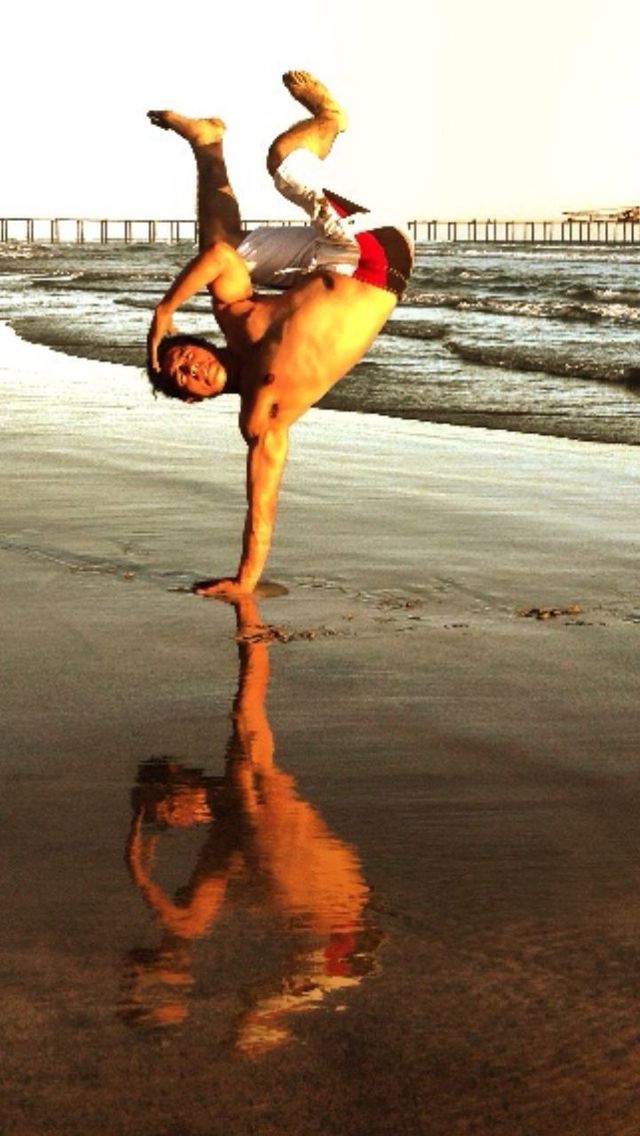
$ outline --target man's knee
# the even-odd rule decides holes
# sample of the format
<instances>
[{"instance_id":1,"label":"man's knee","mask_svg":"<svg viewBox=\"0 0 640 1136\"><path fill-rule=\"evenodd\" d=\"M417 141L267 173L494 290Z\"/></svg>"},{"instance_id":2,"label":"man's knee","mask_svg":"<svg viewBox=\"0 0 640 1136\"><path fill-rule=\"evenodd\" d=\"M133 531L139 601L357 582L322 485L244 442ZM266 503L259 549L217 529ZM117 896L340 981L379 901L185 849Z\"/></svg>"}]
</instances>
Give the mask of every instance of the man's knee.
<instances>
[{"instance_id":1,"label":"man's knee","mask_svg":"<svg viewBox=\"0 0 640 1136\"><path fill-rule=\"evenodd\" d=\"M268 150L266 162L267 170L272 178L279 167L285 156L278 137L272 143Z\"/></svg>"},{"instance_id":2,"label":"man's knee","mask_svg":"<svg viewBox=\"0 0 640 1136\"><path fill-rule=\"evenodd\" d=\"M229 253L236 255L234 247L230 242L225 239L215 237L207 241L202 251L218 258L223 258L228 257Z\"/></svg>"}]
</instances>

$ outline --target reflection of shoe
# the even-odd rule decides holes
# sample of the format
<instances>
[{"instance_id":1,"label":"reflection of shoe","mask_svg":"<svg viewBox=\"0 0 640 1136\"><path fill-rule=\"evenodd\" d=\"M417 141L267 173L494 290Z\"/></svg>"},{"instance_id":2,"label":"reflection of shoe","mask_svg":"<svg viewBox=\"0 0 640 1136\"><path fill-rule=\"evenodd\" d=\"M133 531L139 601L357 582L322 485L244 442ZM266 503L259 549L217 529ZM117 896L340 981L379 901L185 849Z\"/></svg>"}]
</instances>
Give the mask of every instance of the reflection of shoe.
<instances>
[{"instance_id":1,"label":"reflection of shoe","mask_svg":"<svg viewBox=\"0 0 640 1136\"><path fill-rule=\"evenodd\" d=\"M355 976L336 974L334 975L328 975L324 976L321 983L323 992L323 995L336 990L357 986L361 980L359 976Z\"/></svg>"},{"instance_id":2,"label":"reflection of shoe","mask_svg":"<svg viewBox=\"0 0 640 1136\"><path fill-rule=\"evenodd\" d=\"M310 980L290 980L289 987L260 1001L242 1022L236 1043L236 1049L248 1055L254 1055L275 1047L290 1039L290 1032L281 1019L289 1015L318 1009L328 993L360 984L360 978L341 975L317 974ZM313 956L319 964L322 959L323 951Z\"/></svg>"},{"instance_id":3,"label":"reflection of shoe","mask_svg":"<svg viewBox=\"0 0 640 1136\"><path fill-rule=\"evenodd\" d=\"M298 989L292 989L273 996L260 1004L261 1011L268 1013L274 1013L293 1012L311 1009L315 1009L323 997L323 991L315 983L306 985Z\"/></svg>"},{"instance_id":4,"label":"reflection of shoe","mask_svg":"<svg viewBox=\"0 0 640 1136\"><path fill-rule=\"evenodd\" d=\"M281 1044L290 1039L290 1031L281 1021L282 1017L294 1013L316 1009L323 998L323 991L314 983L281 992L261 1000L242 1022L236 1043L236 1047L239 1051L248 1055L260 1053Z\"/></svg>"}]
</instances>

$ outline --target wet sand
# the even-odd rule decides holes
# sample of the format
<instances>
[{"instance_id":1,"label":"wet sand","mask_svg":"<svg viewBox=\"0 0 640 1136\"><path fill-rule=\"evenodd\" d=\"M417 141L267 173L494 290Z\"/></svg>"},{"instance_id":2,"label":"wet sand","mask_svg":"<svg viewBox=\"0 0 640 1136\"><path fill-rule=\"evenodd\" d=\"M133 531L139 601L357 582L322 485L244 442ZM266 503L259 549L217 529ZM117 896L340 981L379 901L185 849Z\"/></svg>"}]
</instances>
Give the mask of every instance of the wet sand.
<instances>
[{"instance_id":1,"label":"wet sand","mask_svg":"<svg viewBox=\"0 0 640 1136\"><path fill-rule=\"evenodd\" d=\"M295 428L269 575L289 592L258 601L266 633L237 641L234 609L187 593L190 581L234 568L242 520L244 456L232 399L207 408L153 402L134 370L54 355L0 330L3 497L1 530L3 674L0 832L3 1122L11 1136L104 1133L143 1136L439 1134L629 1134L637 1132L640 989L640 860L638 500L640 461L635 449L314 411ZM233 780L236 801L211 824L146 832L138 873L161 881L166 905L131 870L136 787L151 758ZM294 904L291 865L314 861L309 897L333 864L324 897ZM250 764L263 762L252 803L260 831L238 786ZM219 904L212 892L224 859L226 892ZM277 778L264 757L271 730ZM195 895L209 913L198 931ZM247 697L230 716L239 682ZM215 847L215 824L229 846ZM289 864L277 859L289 839Z\"/></svg>"}]
</instances>

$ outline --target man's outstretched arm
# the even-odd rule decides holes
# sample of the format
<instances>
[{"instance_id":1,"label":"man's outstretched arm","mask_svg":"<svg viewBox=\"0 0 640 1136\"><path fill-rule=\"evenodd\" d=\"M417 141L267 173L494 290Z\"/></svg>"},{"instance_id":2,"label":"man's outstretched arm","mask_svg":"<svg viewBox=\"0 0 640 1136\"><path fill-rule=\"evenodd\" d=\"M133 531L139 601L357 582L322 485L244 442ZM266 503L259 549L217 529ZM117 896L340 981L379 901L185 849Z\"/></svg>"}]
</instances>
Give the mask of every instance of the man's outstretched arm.
<instances>
[{"instance_id":1,"label":"man's outstretched arm","mask_svg":"<svg viewBox=\"0 0 640 1136\"><path fill-rule=\"evenodd\" d=\"M288 451L288 428L275 426L265 430L255 437L247 437L247 513L244 527L242 553L236 577L201 582L193 588L197 594L214 595L230 599L253 592L260 578L269 553L275 519L279 489Z\"/></svg>"},{"instance_id":2,"label":"man's outstretched arm","mask_svg":"<svg viewBox=\"0 0 640 1136\"><path fill-rule=\"evenodd\" d=\"M154 370L158 370L157 349L162 339L173 332L173 313L206 286L210 291L214 304L230 304L248 298L252 292L251 282L245 263L231 246L219 241L201 252L180 272L155 310L147 342L147 355L149 366Z\"/></svg>"}]
</instances>

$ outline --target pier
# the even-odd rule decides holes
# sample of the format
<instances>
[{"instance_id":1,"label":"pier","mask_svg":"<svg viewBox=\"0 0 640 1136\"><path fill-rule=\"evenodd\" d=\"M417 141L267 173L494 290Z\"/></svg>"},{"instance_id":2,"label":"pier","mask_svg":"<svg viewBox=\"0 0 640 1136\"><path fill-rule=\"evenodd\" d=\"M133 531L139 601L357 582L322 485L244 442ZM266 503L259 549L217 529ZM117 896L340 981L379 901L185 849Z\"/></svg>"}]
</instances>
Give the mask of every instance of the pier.
<instances>
[{"instance_id":1,"label":"pier","mask_svg":"<svg viewBox=\"0 0 640 1136\"><path fill-rule=\"evenodd\" d=\"M565 218L558 220L459 220L415 219L408 222L409 229L416 241L423 243L527 244L548 245L640 245L640 221ZM0 217L0 244L21 243L33 244L88 243L111 244L197 243L198 233L197 222L192 219L163 219L149 218L135 219L82 217L78 218ZM266 225L277 227L299 225L301 220L274 220L256 219L242 222L247 230Z\"/></svg>"},{"instance_id":2,"label":"pier","mask_svg":"<svg viewBox=\"0 0 640 1136\"><path fill-rule=\"evenodd\" d=\"M532 244L559 245L566 244L629 245L640 244L640 221L619 221L612 219L587 219L566 218L553 220L455 220L451 221L431 220L412 220L408 224L415 241L437 243L441 242L491 244Z\"/></svg>"},{"instance_id":3,"label":"pier","mask_svg":"<svg viewBox=\"0 0 640 1136\"><path fill-rule=\"evenodd\" d=\"M194 219L172 219L140 218L136 219L83 217L79 218L9 217L0 219L0 245L9 243L46 244L74 243L125 244L140 243L145 244L185 242L196 245L198 237L198 225ZM289 226L302 223L294 220L247 220L242 223L247 230L259 226Z\"/></svg>"}]
</instances>

